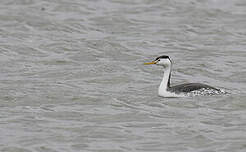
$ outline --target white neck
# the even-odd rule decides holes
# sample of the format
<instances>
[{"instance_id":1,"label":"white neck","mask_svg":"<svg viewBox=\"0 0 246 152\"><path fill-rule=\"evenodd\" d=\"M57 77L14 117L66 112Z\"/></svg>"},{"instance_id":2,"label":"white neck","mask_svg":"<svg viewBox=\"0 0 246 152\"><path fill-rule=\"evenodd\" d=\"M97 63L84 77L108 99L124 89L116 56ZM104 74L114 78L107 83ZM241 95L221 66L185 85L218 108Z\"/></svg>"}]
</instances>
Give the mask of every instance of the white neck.
<instances>
[{"instance_id":1,"label":"white neck","mask_svg":"<svg viewBox=\"0 0 246 152\"><path fill-rule=\"evenodd\" d=\"M164 95L167 91L168 87L171 87L169 86L170 84L169 79L171 72L171 65L169 66L164 68L164 73L162 81L159 87L158 93L160 96L164 96Z\"/></svg>"}]
</instances>

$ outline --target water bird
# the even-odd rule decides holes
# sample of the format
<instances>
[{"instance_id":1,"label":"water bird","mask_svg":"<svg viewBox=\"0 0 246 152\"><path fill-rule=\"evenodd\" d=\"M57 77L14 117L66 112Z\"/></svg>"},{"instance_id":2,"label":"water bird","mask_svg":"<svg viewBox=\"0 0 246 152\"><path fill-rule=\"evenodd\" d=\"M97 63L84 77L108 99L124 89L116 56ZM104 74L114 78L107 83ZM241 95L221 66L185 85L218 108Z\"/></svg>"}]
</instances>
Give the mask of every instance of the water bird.
<instances>
[{"instance_id":1,"label":"water bird","mask_svg":"<svg viewBox=\"0 0 246 152\"><path fill-rule=\"evenodd\" d=\"M216 88L205 84L199 83L188 83L172 86L170 84L171 74L172 66L172 62L169 57L170 56L163 55L158 57L154 60L154 61L146 63L143 64L147 65L154 64L160 66L162 66L164 69L164 73L163 78L160 84L158 91L159 96L166 97L180 97L198 95L211 95L218 94L222 93L222 90Z\"/></svg>"}]
</instances>

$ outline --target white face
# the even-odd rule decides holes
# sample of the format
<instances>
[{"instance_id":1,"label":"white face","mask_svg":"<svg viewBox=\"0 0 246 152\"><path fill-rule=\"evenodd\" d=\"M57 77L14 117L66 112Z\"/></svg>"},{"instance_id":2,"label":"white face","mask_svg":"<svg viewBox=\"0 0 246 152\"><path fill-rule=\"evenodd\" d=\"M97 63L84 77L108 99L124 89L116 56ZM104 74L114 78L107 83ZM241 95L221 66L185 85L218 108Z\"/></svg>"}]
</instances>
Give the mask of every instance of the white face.
<instances>
[{"instance_id":1,"label":"white face","mask_svg":"<svg viewBox=\"0 0 246 152\"><path fill-rule=\"evenodd\" d=\"M156 61L156 65L160 65L165 67L169 67L171 65L171 61L167 58L161 58L157 60Z\"/></svg>"}]
</instances>

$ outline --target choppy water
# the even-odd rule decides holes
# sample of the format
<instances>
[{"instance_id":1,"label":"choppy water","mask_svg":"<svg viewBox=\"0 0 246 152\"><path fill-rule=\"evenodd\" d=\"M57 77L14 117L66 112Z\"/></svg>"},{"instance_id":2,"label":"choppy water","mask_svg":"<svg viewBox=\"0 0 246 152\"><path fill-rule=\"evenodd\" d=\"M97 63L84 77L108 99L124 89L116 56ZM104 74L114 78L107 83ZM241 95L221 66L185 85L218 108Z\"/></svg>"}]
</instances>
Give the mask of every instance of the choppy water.
<instances>
[{"instance_id":1,"label":"choppy water","mask_svg":"<svg viewBox=\"0 0 246 152\"><path fill-rule=\"evenodd\" d=\"M246 1L239 0L122 0L0 0L0 7L0 151L6 152L142 152L172 152L246 152L246 147L246 22ZM157 89L162 76L162 69L155 66L144 66L143 62L149 61L160 55L169 55L174 63L172 77L172 83L197 82L206 83L219 88L225 89L232 94L222 96L183 98L162 98L157 96Z\"/></svg>"}]
</instances>

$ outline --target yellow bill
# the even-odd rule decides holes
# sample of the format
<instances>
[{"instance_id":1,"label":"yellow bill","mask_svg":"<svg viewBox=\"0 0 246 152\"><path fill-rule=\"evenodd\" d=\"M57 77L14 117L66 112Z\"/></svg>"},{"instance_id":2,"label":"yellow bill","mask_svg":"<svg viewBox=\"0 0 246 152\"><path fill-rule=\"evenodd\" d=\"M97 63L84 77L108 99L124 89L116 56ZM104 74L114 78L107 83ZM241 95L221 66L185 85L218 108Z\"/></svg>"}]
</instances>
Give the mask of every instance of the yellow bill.
<instances>
[{"instance_id":1,"label":"yellow bill","mask_svg":"<svg viewBox=\"0 0 246 152\"><path fill-rule=\"evenodd\" d=\"M152 62L144 63L144 65L156 64L156 62L154 61Z\"/></svg>"}]
</instances>

